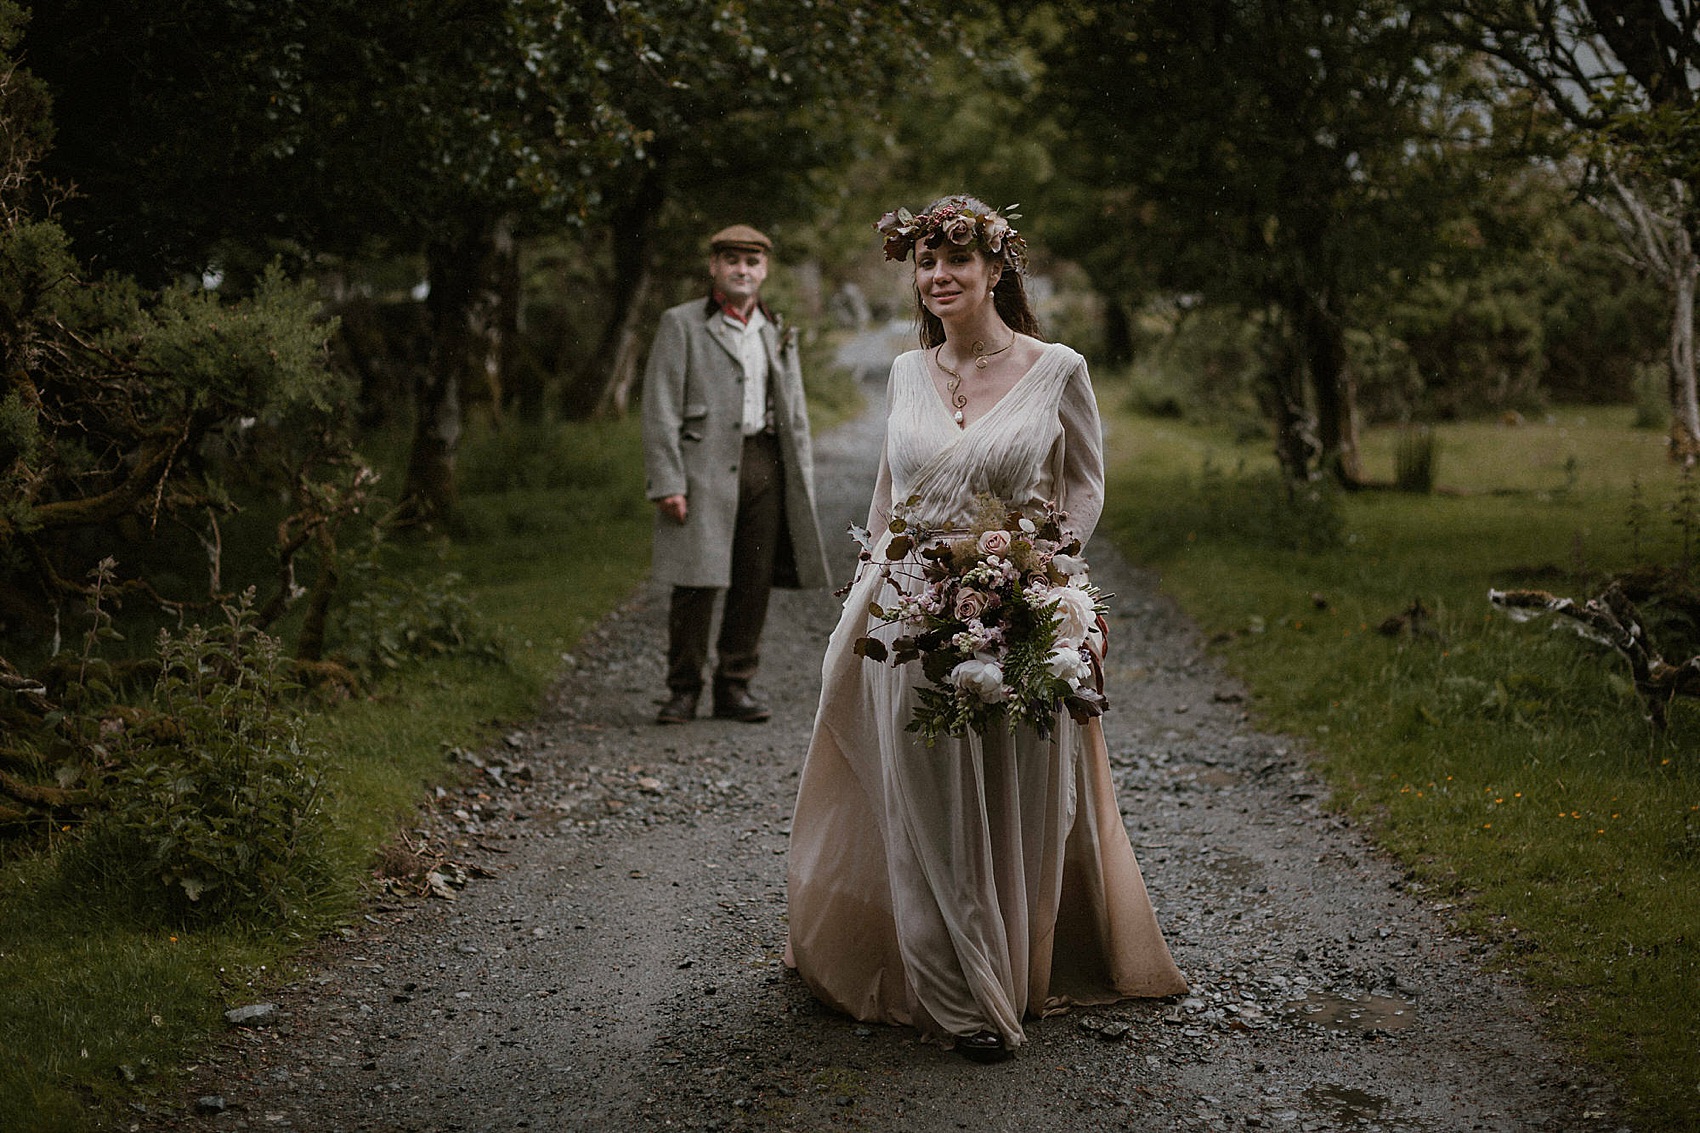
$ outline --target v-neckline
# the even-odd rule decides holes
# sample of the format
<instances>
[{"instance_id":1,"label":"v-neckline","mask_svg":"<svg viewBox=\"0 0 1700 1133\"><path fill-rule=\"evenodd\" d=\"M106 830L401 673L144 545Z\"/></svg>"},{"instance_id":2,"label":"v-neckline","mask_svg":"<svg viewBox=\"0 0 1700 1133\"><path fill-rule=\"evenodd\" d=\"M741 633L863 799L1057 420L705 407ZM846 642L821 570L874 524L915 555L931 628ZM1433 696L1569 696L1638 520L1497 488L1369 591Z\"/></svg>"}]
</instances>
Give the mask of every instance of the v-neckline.
<instances>
[{"instance_id":1,"label":"v-neckline","mask_svg":"<svg viewBox=\"0 0 1700 1133\"><path fill-rule=\"evenodd\" d=\"M954 410L940 393L931 376L925 350L918 351L922 374L931 395L931 399L939 408L955 434L963 435L996 412L1037 370L1058 343L1046 343L1038 356L1023 374L979 417L970 422L955 421Z\"/></svg>"}]
</instances>

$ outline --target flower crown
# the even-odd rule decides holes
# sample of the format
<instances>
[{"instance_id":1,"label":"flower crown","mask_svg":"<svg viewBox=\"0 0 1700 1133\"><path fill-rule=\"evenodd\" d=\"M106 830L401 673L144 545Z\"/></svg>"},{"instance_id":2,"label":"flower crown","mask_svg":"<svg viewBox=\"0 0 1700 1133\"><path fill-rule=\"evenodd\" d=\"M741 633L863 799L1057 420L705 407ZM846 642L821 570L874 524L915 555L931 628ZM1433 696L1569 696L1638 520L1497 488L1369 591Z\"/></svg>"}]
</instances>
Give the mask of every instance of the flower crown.
<instances>
[{"instance_id":1,"label":"flower crown","mask_svg":"<svg viewBox=\"0 0 1700 1133\"><path fill-rule=\"evenodd\" d=\"M977 245L994 256L1003 255L1019 270L1024 266L1026 242L1008 221L1021 218L1014 210L1018 205L1006 206L1003 214L993 211L978 213L961 201L949 201L917 216L902 208L887 213L876 223L876 229L885 236L884 251L887 260L905 261L918 244L935 249L947 242L961 246Z\"/></svg>"}]
</instances>

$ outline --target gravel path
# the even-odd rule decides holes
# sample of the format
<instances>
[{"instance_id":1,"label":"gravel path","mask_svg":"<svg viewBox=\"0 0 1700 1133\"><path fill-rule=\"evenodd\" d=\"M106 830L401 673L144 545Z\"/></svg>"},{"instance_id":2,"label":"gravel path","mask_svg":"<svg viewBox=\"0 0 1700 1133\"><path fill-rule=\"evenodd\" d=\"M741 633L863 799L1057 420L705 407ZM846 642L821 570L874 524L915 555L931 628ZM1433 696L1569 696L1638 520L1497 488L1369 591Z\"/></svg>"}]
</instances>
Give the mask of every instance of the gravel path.
<instances>
[{"instance_id":1,"label":"gravel path","mask_svg":"<svg viewBox=\"0 0 1700 1133\"><path fill-rule=\"evenodd\" d=\"M1449 930L1446 904L1423 892L1322 802L1327 794L1293 741L1256 731L1242 710L1243 695L1155 583L1098 543L1094 579L1115 594L1107 731L1123 811L1175 956L1194 988L1184 1000L1132 1002L1030 1024L1030 1044L1012 1062L987 1068L921 1044L907 1030L863 1025L821 1009L780 961L785 931L785 850L796 777L818 694L820 655L838 608L824 593L776 595L759 691L776 707L773 722L758 727L706 720L671 730L649 724L660 688L665 594L647 585L584 640L545 713L492 750L469 755L474 781L421 817L416 837L452 856L438 883L454 900L395 893L370 905L360 929L314 954L307 977L279 994L267 1025L235 1028L201 1061L178 1107L140 1116L132 1128L354 1130L1034 1130L1621 1130L1612 1098L1540 1034L1540 1016L1514 981L1489 969L1486 947ZM880 426L868 418L821 438L817 458L827 532L864 517Z\"/></svg>"}]
</instances>

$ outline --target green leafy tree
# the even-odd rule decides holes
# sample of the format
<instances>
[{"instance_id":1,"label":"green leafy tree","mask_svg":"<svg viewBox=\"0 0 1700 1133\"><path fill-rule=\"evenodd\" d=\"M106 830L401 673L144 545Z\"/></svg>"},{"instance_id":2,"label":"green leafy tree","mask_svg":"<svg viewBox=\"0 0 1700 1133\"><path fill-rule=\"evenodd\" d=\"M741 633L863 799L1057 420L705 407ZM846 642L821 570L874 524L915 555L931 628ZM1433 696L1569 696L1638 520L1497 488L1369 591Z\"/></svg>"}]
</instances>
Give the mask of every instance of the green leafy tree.
<instances>
[{"instance_id":1,"label":"green leafy tree","mask_svg":"<svg viewBox=\"0 0 1700 1133\"><path fill-rule=\"evenodd\" d=\"M245 299L224 302L195 283L151 292L122 277L90 280L58 224L35 211L51 192L36 166L51 138L45 88L15 62L24 16L14 4L0 0L0 375L0 608L5 634L0 646L0 788L0 819L36 814L70 804L62 783L103 760L101 740L55 701L90 686L83 662L61 655L27 676L13 657L50 655L62 612L76 610L97 593L104 606L135 597L179 613L226 599L221 526L238 505L232 489L239 478L296 503L278 526L277 587L256 617L271 622L305 594L311 596L300 646L314 657L313 623L322 621L335 573L300 586L294 576L298 552L309 543L328 556L336 527L359 506L363 473L338 426L349 391L326 366L325 342L334 327L320 318L317 296L274 271L262 271ZM207 565L205 589L179 568L184 547ZM122 576L100 563L119 545L126 547ZM57 787L36 781L49 770L63 782Z\"/></svg>"},{"instance_id":2,"label":"green leafy tree","mask_svg":"<svg viewBox=\"0 0 1700 1133\"><path fill-rule=\"evenodd\" d=\"M954 56L977 6L888 1L801 5L792 0L753 0L734 6L704 3L647 6L639 17L610 26L633 50L604 53L624 61L618 84L621 109L645 141L595 181L598 206L592 216L606 231L614 302L595 354L603 362L577 400L578 411L624 412L645 340L638 332L657 291L662 260L702 262L706 232L740 219L775 231L789 250L810 241L786 232L820 216L834 196L833 174L851 162L866 138L863 123L897 92L924 79L930 58Z\"/></svg>"},{"instance_id":3,"label":"green leafy tree","mask_svg":"<svg viewBox=\"0 0 1700 1133\"><path fill-rule=\"evenodd\" d=\"M432 349L415 385L415 439L402 496L417 518L446 518L454 512L453 471L463 384L499 375L504 298L512 305L513 238L550 217L583 215L592 176L614 156L640 143L610 97L611 64L590 40L594 27L631 18L641 6L629 0L587 6L555 0L462 0L429 6L390 0L287 0L260 6L238 0L171 0L159 5L112 5L96 0L68 0L48 6L30 37L32 60L60 100L60 128L75 144L59 147L49 171L80 190L65 216L86 255L153 281L218 266L238 290L250 267L281 251L302 266L378 253L422 253L427 265Z\"/></svg>"},{"instance_id":4,"label":"green leafy tree","mask_svg":"<svg viewBox=\"0 0 1700 1133\"><path fill-rule=\"evenodd\" d=\"M1589 164L1583 190L1614 223L1638 264L1667 290L1669 306L1668 389L1671 405L1671 456L1688 464L1700 458L1700 395L1697 391L1694 343L1695 290L1700 274L1700 209L1696 198L1700 175L1700 5L1691 0L1436 0L1435 10L1455 42L1483 52L1530 89L1536 91L1577 131L1579 151Z\"/></svg>"},{"instance_id":5,"label":"green leafy tree","mask_svg":"<svg viewBox=\"0 0 1700 1133\"><path fill-rule=\"evenodd\" d=\"M408 510L422 520L451 518L463 389L475 381L500 389L505 337L517 323L519 242L569 224L606 237L616 294L596 356L609 364L580 402L617 409L630 385L660 247L669 234L731 210L769 224L805 214L815 174L838 153L836 127L922 57L936 34L931 5L750 3L541 0L459 0L426 6L401 0L286 0L258 7L243 0L172 0L156 5L114 6L99 0L62 0L31 36L38 67L67 102L62 127L87 143L60 151L59 175L82 185L87 197L69 218L74 231L117 265L160 273L253 262L281 246L307 261L384 251L424 255L432 351L416 380L414 441L403 493Z\"/></svg>"},{"instance_id":6,"label":"green leafy tree","mask_svg":"<svg viewBox=\"0 0 1700 1133\"><path fill-rule=\"evenodd\" d=\"M1049 12L1042 103L1071 139L1055 163L1069 168L1076 224L1057 241L1099 275L1108 294L1156 286L1242 307L1266 327L1267 357L1263 401L1277 427L1277 454L1290 477L1307 478L1319 464L1349 484L1360 480L1356 449L1356 376L1348 363L1347 334L1352 297L1378 278L1420 262L1447 196L1444 165L1422 159L1446 140L1436 102L1463 81L1454 63L1408 6L1388 0L1207 0L1142 0L1114 6L1064 4Z\"/></svg>"}]
</instances>

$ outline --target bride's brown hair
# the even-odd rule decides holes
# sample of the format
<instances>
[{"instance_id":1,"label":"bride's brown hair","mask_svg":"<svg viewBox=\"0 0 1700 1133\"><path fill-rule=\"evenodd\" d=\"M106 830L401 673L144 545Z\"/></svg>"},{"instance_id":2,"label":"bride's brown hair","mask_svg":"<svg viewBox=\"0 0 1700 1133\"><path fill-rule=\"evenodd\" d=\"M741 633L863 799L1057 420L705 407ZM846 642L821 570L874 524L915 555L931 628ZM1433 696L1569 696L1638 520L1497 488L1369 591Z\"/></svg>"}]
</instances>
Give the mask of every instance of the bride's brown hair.
<instances>
[{"instance_id":1,"label":"bride's brown hair","mask_svg":"<svg viewBox=\"0 0 1700 1133\"><path fill-rule=\"evenodd\" d=\"M1024 284L1024 276L1018 253L1014 247L1006 243L1001 253L993 253L983 247L978 250L990 260L1001 265L1002 272L993 292L994 307L1004 322L1017 333L1042 338L1040 323L1030 306ZM915 297L919 338L923 349L929 349L945 342L946 338L942 322L926 308L918 289L913 288ZM932 213L942 206L953 205L961 206L977 214L990 214L995 211L983 201L971 196L958 194L942 197L927 206L923 213Z\"/></svg>"}]
</instances>

